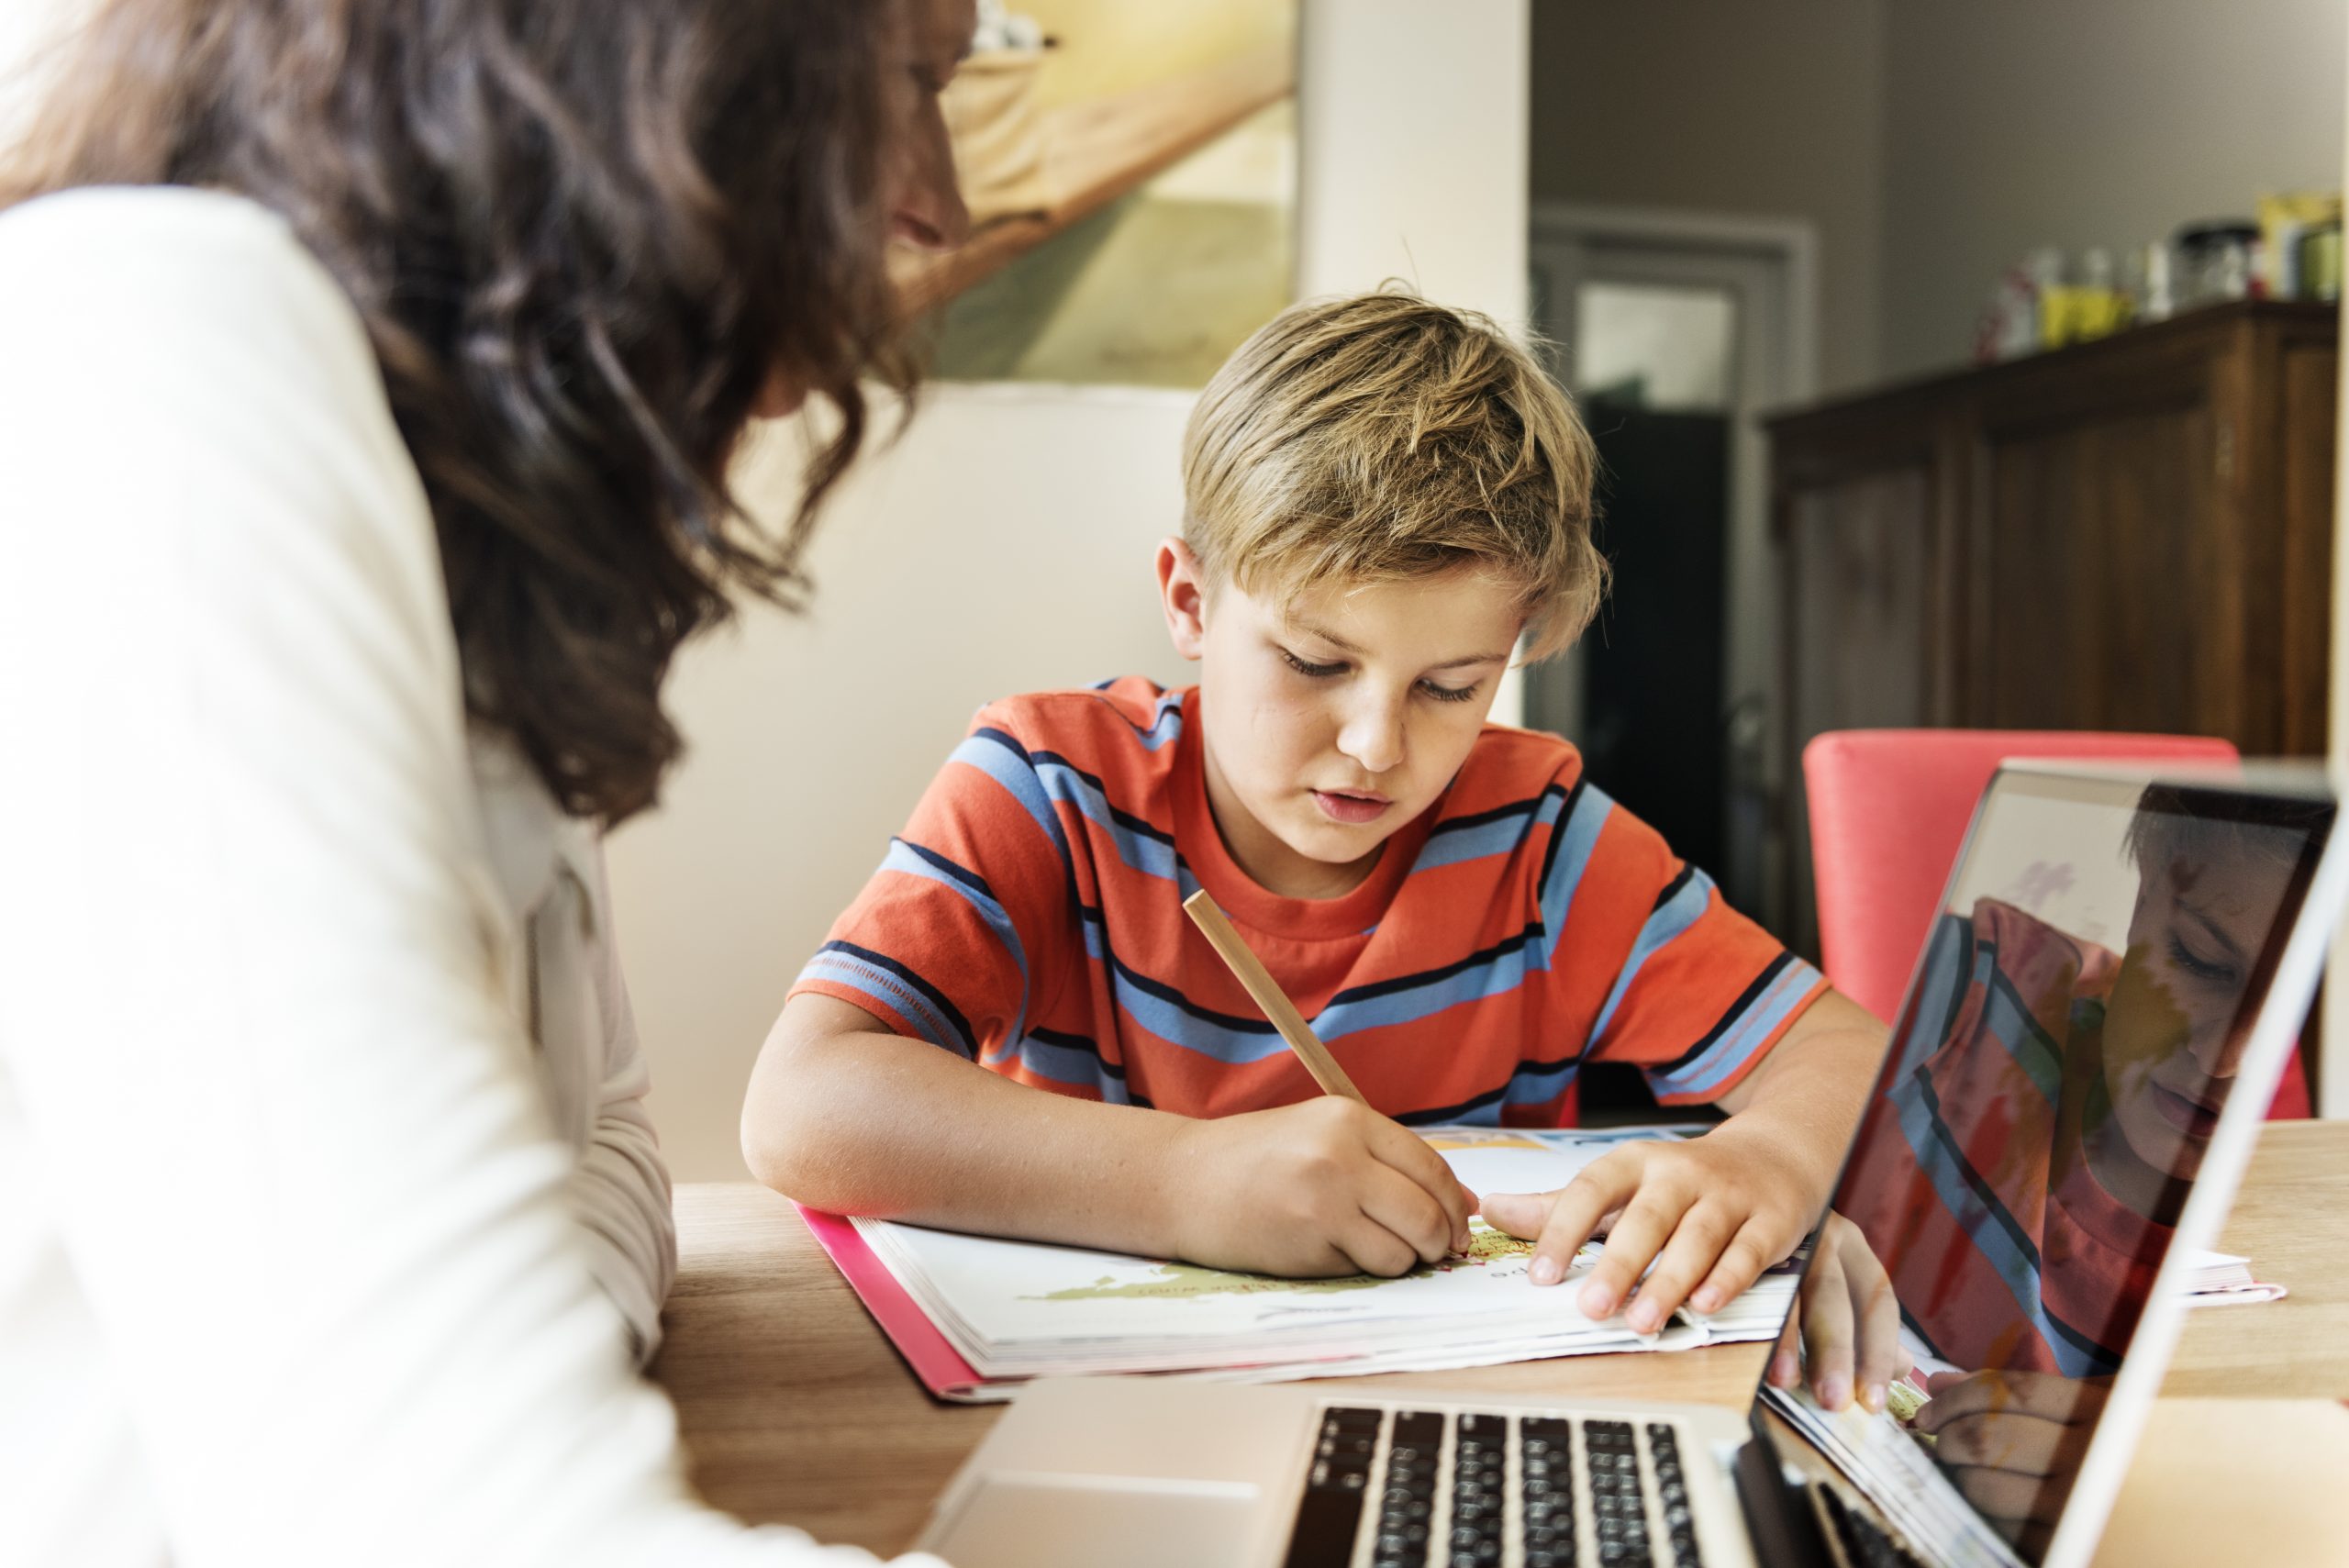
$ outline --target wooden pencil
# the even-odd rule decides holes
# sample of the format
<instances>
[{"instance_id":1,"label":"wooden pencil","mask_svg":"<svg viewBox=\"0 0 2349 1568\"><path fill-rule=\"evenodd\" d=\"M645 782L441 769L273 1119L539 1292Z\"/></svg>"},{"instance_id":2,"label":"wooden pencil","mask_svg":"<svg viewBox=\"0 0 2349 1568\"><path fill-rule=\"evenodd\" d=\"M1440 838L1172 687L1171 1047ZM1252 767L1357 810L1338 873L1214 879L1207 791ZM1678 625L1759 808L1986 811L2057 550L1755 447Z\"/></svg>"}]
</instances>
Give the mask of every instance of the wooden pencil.
<instances>
[{"instance_id":1,"label":"wooden pencil","mask_svg":"<svg viewBox=\"0 0 2349 1568\"><path fill-rule=\"evenodd\" d=\"M1368 1104L1208 894L1202 888L1184 901L1184 909L1325 1093Z\"/></svg>"}]
</instances>

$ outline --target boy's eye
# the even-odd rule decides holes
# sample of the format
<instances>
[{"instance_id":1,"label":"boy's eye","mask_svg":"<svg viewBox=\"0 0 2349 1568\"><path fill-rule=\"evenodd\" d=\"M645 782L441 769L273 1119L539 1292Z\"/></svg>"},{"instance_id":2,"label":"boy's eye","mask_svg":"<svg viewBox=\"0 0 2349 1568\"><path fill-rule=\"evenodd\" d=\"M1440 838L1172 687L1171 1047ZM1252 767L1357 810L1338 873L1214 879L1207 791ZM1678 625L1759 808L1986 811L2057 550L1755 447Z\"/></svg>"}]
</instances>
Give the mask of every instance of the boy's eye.
<instances>
[{"instance_id":1,"label":"boy's eye","mask_svg":"<svg viewBox=\"0 0 2349 1568\"><path fill-rule=\"evenodd\" d=\"M1460 703L1471 700L1476 694L1478 686L1475 684L1464 688L1444 687L1432 682L1423 681L1419 684L1422 691L1433 700L1450 703Z\"/></svg>"},{"instance_id":2,"label":"boy's eye","mask_svg":"<svg viewBox=\"0 0 2349 1568\"><path fill-rule=\"evenodd\" d=\"M2233 968L2223 961L2205 959L2189 949L2180 938L2173 933L2168 943L2173 961L2188 973L2198 979L2214 985L2233 986L2237 978Z\"/></svg>"},{"instance_id":3,"label":"boy's eye","mask_svg":"<svg viewBox=\"0 0 2349 1568\"><path fill-rule=\"evenodd\" d=\"M1279 649L1283 660L1297 673L1312 678L1327 678L1342 673L1347 667L1342 663L1317 664L1302 659L1286 648Z\"/></svg>"}]
</instances>

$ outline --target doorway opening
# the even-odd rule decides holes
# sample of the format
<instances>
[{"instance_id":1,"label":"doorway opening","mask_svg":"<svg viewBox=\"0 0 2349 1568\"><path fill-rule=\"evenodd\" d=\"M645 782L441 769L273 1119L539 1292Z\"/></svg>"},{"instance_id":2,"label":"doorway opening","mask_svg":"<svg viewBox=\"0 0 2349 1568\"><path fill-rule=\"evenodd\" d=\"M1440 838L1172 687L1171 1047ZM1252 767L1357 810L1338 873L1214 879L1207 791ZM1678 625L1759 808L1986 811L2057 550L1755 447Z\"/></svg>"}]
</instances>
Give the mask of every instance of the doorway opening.
<instances>
[{"instance_id":1,"label":"doorway opening","mask_svg":"<svg viewBox=\"0 0 2349 1568\"><path fill-rule=\"evenodd\" d=\"M1553 349L1552 371L1578 398L1601 455L1599 545L1617 568L1614 593L1594 628L1568 655L1528 673L1527 722L1564 734L1584 749L1591 780L1664 833L1678 853L1714 876L1729 902L1779 933L1787 929L1785 847L1773 842L1771 803L1790 760L1777 756L1777 570L1770 534L1763 414L1809 399L1817 385L1816 232L1801 222L1631 208L1535 204L1529 249L1535 323Z\"/></svg>"},{"instance_id":2,"label":"doorway opening","mask_svg":"<svg viewBox=\"0 0 2349 1568\"><path fill-rule=\"evenodd\" d=\"M1534 322L1550 347L1552 372L1576 397L1600 457L1598 545L1615 568L1614 588L1597 622L1574 651L1526 673L1527 723L1567 736L1584 751L1586 774L1717 881L1727 901L1782 937L1788 928L1787 847L1776 841L1775 801L1791 762L1778 752L1777 569L1769 524L1764 413L1806 400L1816 391L1816 237L1805 223L1536 203L1529 247ZM1636 1071L1595 1064L1579 1078L1585 1122L1665 1119Z\"/></svg>"}]
</instances>

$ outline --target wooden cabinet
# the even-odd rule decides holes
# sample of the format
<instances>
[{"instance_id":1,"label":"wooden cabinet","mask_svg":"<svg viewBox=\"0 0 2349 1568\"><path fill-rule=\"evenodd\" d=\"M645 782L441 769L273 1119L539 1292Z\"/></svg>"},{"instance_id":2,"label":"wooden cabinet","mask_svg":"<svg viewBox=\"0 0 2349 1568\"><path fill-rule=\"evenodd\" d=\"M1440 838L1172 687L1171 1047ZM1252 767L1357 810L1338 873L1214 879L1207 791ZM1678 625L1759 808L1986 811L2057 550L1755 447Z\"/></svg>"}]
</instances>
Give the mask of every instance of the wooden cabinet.
<instances>
[{"instance_id":1,"label":"wooden cabinet","mask_svg":"<svg viewBox=\"0 0 2349 1568\"><path fill-rule=\"evenodd\" d=\"M1823 729L1887 726L2118 729L2222 735L2250 754L2315 755L2325 747L2338 317L2332 306L2254 303L2210 308L2075 349L1892 388L1770 418L1774 527L1783 577L1783 896L1775 900L1795 947L1816 956L1816 928L1798 763L1801 744Z\"/></svg>"}]
</instances>

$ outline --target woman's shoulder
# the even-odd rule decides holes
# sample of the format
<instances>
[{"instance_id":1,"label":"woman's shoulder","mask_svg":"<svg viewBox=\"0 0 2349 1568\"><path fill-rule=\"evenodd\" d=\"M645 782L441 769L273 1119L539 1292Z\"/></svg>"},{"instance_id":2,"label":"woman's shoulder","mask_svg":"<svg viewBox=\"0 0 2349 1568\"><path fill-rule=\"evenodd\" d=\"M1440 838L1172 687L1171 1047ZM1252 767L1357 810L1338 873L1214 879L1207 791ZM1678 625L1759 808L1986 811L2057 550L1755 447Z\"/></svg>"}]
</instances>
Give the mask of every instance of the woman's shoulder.
<instances>
[{"instance_id":1,"label":"woman's shoulder","mask_svg":"<svg viewBox=\"0 0 2349 1568\"><path fill-rule=\"evenodd\" d=\"M227 295L283 286L302 273L329 284L323 270L277 214L245 197L186 186L83 186L45 195L0 211L0 276L44 280L72 294L139 281L150 289L121 302L134 310L151 298L172 299L201 293ZM15 308L36 310L50 301L18 298Z\"/></svg>"},{"instance_id":2,"label":"woman's shoulder","mask_svg":"<svg viewBox=\"0 0 2349 1568\"><path fill-rule=\"evenodd\" d=\"M265 275L309 272L325 282L326 272L280 214L250 197L223 191L181 185L83 185L40 195L0 211L0 267L47 270L62 275L108 272L176 275L195 282L228 280L234 273L206 273L207 263L262 269Z\"/></svg>"},{"instance_id":3,"label":"woman's shoulder","mask_svg":"<svg viewBox=\"0 0 2349 1568\"><path fill-rule=\"evenodd\" d=\"M234 392L223 380L257 374L310 383L312 390L343 396L381 384L357 311L327 270L276 213L249 199L224 193L173 186L77 187L0 211L0 317L17 373L33 369L29 355L45 355L47 374L79 370L115 377L124 396L173 384L163 358L182 349L201 355L201 374L222 395Z\"/></svg>"},{"instance_id":4,"label":"woman's shoulder","mask_svg":"<svg viewBox=\"0 0 2349 1568\"><path fill-rule=\"evenodd\" d=\"M403 550L430 539L429 510L411 459L392 417L381 372L357 307L281 217L245 198L186 187L86 187L41 197L0 213L0 386L12 458L31 465L18 478L36 488L43 469L59 482L111 480L122 527L169 527L199 506L222 549L254 538L291 516L351 543L362 535L397 534ZM248 506L264 489L292 506Z\"/></svg>"}]
</instances>

